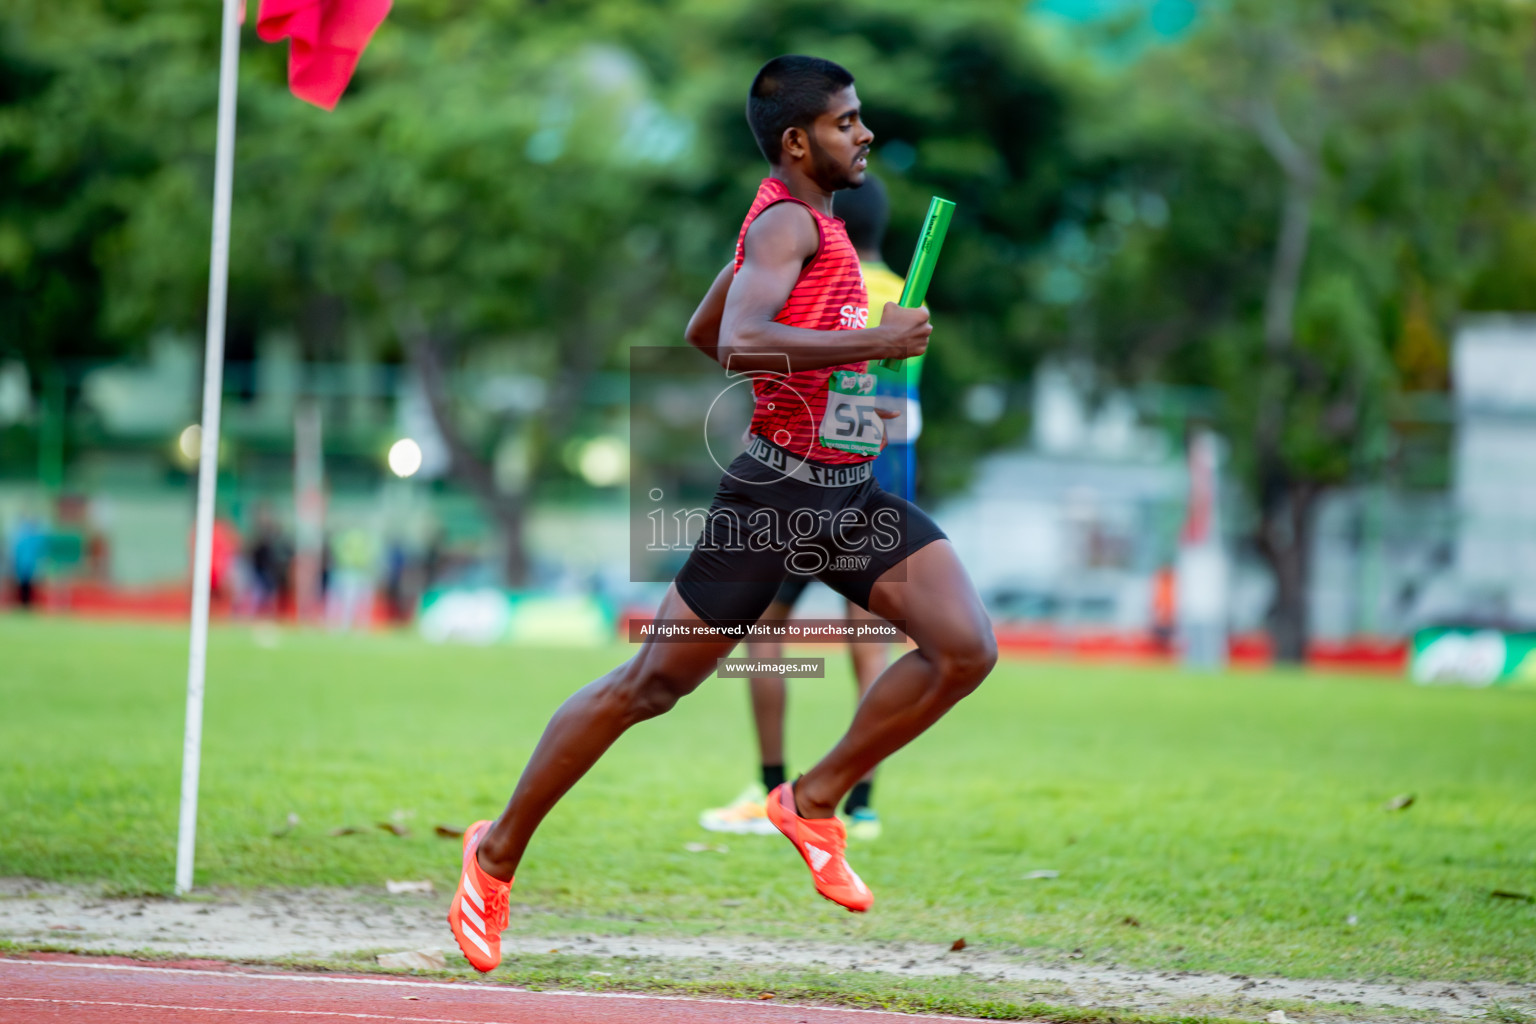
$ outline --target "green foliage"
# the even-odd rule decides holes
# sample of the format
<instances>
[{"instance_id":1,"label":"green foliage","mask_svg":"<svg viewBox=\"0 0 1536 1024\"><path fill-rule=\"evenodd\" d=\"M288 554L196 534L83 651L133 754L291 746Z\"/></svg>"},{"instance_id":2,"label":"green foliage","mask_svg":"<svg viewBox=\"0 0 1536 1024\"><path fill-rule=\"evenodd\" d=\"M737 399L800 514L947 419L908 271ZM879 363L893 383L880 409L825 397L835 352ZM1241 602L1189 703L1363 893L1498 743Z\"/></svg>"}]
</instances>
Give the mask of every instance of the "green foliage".
<instances>
[{"instance_id":1,"label":"green foliage","mask_svg":"<svg viewBox=\"0 0 1536 1024\"><path fill-rule=\"evenodd\" d=\"M1528 312L1536 310L1536 217L1516 216L1507 221L1497 230L1490 255L1469 285L1464 304L1468 310L1499 312Z\"/></svg>"},{"instance_id":2,"label":"green foliage","mask_svg":"<svg viewBox=\"0 0 1536 1024\"><path fill-rule=\"evenodd\" d=\"M1292 0L1237 0L1205 7L1192 32L1177 44L1152 49L1102 94L1098 112L1076 121L1082 149L1114 167L1061 222L1036 278L1041 333L1065 340L1064 351L1103 369L1108 380L1200 389L1220 396L1213 412L1255 513L1252 540L1275 574L1270 622L1279 658L1299 661L1306 646L1312 520L1318 497L1328 488L1360 482L1410 482L1419 476L1393 413L1405 392L1448 385L1447 339L1462 308L1500 304L1526 309L1527 272L1518 229L1536 203L1536 99L1515 70L1536 61L1536 24L1509 0Z\"/></svg>"},{"instance_id":3,"label":"green foliage","mask_svg":"<svg viewBox=\"0 0 1536 1024\"><path fill-rule=\"evenodd\" d=\"M1288 4L1237 2L1206 11L1186 42L1154 51L1129 72L1091 138L1120 161L1121 178L1074 222L1080 255L1063 243L1043 274L1076 278L1075 286L1042 296L1063 306L1053 320L1117 377L1218 389L1225 396L1225 429L1247 480L1256 474L1257 415L1269 395L1286 409L1280 447L1286 469L1298 479L1325 486L1375 474L1387 452L1387 416L1392 396L1404 388L1445 385L1444 356L1421 348L1443 342L1461 308L1529 308L1520 231L1536 198L1531 176L1536 105L1516 69L1536 56L1534 26L1505 0L1328 3L1302 0ZM1266 107L1316 171L1289 351L1279 355L1266 344L1263 328L1287 179L1256 124ZM1137 195L1167 208L1166 224L1113 215L1112 203L1137 203ZM1394 348L1407 329L1418 330L1419 355L1395 363Z\"/></svg>"},{"instance_id":4,"label":"green foliage","mask_svg":"<svg viewBox=\"0 0 1536 1024\"><path fill-rule=\"evenodd\" d=\"M676 344L692 306L731 251L739 221L765 168L741 116L745 89L756 66L779 51L813 51L845 61L856 72L895 207L888 262L903 270L930 194L957 199L960 215L931 299L944 327L930 368L931 448L959 467L978 447L1007 437L948 426L944 412L976 378L1012 378L1027 370L1041 342L1026 335L1029 252L1055 220L1065 187L1084 170L1068 144L1069 73L1043 59L1020 12L986 3L755 3L502 2L478 5L402 0L375 38L337 111L325 114L291 98L285 84L286 48L261 45L247 26L242 55L231 269L231 337L290 330L313 358L334 359L360 345L382 359L398 359L410 323L448 340L468 367L504 366L555 377L593 365L622 368L629 344ZM3 14L8 131L0 136L0 174L13 212L0 216L0 300L8 314L0 349L24 348L35 362L66 353L66 338L95 354L123 350L159 327L198 332L203 320L211 187L217 12L205 4L22 0ZM488 444L503 427L483 418L466 424ZM43 243L50 229L63 240L57 254Z\"/></svg>"},{"instance_id":5,"label":"green foliage","mask_svg":"<svg viewBox=\"0 0 1536 1024\"><path fill-rule=\"evenodd\" d=\"M1208 677L1172 671L1004 661L986 685L882 770L875 792L886 833L850 855L879 898L872 914L857 919L814 897L801 864L781 839L730 838L727 855L689 853L699 810L726 800L753 773L746 703L739 683L711 680L668 715L630 731L554 812L531 847L513 894L524 934L726 931L777 939L953 941L1060 956L1073 951L1141 967L1325 977L1376 976L1533 980L1536 906L1489 895L1536 887L1536 755L1529 741L1536 714L1530 692L1418 688L1399 682L1279 673ZM463 825L500 808L549 715L575 687L609 669L627 652L438 648L404 636L348 637L285 631L277 648L254 645L248 629L227 628L211 638L198 857L199 886L380 885L384 878L429 878L451 891L458 846L431 834L435 822ZM164 891L172 883L186 632L0 617L0 707L0 872ZM853 688L842 649L826 649L829 679L793 683L788 734L791 768L803 767L830 747L852 713ZM414 835L400 839L373 826L403 810ZM1419 796L1408 811L1384 811L1382 802L1403 791ZM301 822L279 838L289 811Z\"/></svg>"},{"instance_id":6,"label":"green foliage","mask_svg":"<svg viewBox=\"0 0 1536 1024\"><path fill-rule=\"evenodd\" d=\"M137 129L135 112L170 113L139 107L141 82L133 72L153 66L158 44L179 37L185 51L209 40L186 37L197 24L148 12L131 27L96 4L79 4L67 12L52 4L24 2L9 7L0 22L0 225L0 354L23 356L35 370L53 361L115 352L104 309L113 302L111 255L135 214L141 195L169 153L165 133L178 134L182 126L169 116L159 133ZM159 52L161 75L173 77L189 69L171 53Z\"/></svg>"},{"instance_id":7,"label":"green foliage","mask_svg":"<svg viewBox=\"0 0 1536 1024\"><path fill-rule=\"evenodd\" d=\"M398 360L409 323L450 341L466 367L508 367L558 378L598 366L622 369L628 345L675 343L694 301L725 259L763 163L741 119L742 96L753 68L779 51L823 52L855 69L895 208L886 259L902 271L931 193L960 203L931 299L940 326L928 372L924 461L945 488L959 484L973 455L1017 435L1018 412L981 428L958 415L971 384L1020 380L1046 352L1091 357L1118 379L1218 389L1244 477L1256 479L1256 411L1276 401L1290 409L1279 446L1289 473L1324 486L1378 470L1388 452L1387 411L1400 388L1444 385L1443 344L1459 308L1527 308L1536 109L1525 79L1536 27L1506 0L1239 1L1206 9L1187 35L1105 68L1038 31L1021 9L982 2L664 3L401 0L374 41L340 107L329 115L292 99L285 86L286 47L261 45L247 27L242 57L232 265L231 337L290 330L321 360L359 349ZM0 14L0 346L32 363L130 350L157 328L198 332L204 312L216 75L216 11L192 1L19 0ZM1294 347L1282 360L1265 345L1263 325L1286 179L1255 128L1254 109L1265 104L1315 166L1307 250L1294 304ZM484 416L465 422L485 450L507 426Z\"/></svg>"}]
</instances>

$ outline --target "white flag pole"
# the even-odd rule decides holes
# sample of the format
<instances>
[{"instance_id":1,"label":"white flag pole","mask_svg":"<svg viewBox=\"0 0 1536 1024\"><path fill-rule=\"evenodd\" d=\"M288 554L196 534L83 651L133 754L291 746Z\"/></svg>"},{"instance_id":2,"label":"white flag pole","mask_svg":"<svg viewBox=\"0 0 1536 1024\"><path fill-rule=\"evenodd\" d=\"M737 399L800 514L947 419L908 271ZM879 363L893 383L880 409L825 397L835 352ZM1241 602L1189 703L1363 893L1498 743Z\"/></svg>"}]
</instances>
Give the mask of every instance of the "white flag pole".
<instances>
[{"instance_id":1,"label":"white flag pole","mask_svg":"<svg viewBox=\"0 0 1536 1024\"><path fill-rule=\"evenodd\" d=\"M212 532L217 478L231 210L236 103L242 0L223 0L223 13L213 217L205 353L191 627L177 853L175 891L181 895L192 889L195 846L210 589Z\"/></svg>"}]
</instances>

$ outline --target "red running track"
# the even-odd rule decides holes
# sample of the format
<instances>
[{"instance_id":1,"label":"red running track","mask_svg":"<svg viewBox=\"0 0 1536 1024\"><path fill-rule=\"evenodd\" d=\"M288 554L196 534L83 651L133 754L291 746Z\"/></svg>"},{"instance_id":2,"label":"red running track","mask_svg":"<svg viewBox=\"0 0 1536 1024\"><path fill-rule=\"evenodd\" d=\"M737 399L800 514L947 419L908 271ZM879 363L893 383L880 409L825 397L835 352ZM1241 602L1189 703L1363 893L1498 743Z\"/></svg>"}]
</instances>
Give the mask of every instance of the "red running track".
<instances>
[{"instance_id":1,"label":"red running track","mask_svg":"<svg viewBox=\"0 0 1536 1024\"><path fill-rule=\"evenodd\" d=\"M86 958L48 953L0 958L0 1021L4 1024L205 1024L256 1024L351 1024L355 1022L401 1022L405 1024L802 1024L855 1024L943 1019L873 1011L791 1006L767 1002L556 992L534 992L486 983L450 983L349 975L252 972L221 963L192 961L174 965L138 963L124 958Z\"/></svg>"}]
</instances>

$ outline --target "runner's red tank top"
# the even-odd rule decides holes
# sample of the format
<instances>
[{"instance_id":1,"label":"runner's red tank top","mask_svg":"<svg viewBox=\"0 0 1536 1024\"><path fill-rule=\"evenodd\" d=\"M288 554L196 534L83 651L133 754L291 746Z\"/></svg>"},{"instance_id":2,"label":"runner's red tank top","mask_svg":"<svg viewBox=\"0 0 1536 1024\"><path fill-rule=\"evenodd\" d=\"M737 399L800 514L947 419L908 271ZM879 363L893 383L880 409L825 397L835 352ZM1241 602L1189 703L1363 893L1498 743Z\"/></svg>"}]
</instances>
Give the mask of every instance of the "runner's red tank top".
<instances>
[{"instance_id":1,"label":"runner's red tank top","mask_svg":"<svg viewBox=\"0 0 1536 1024\"><path fill-rule=\"evenodd\" d=\"M779 202L795 202L809 211L816 222L820 240L816 254L803 270L774 321L788 326L825 331L860 329L868 323L868 299L858 259L842 220L819 212L791 195L784 181L769 177L762 182L742 226L736 248L735 267L738 272L743 264L745 237L750 226L763 211ZM753 382L756 402L750 430L802 458L824 464L854 464L869 461L873 455L840 450L821 444L820 427L827 407L829 380L837 370L865 374L867 361L788 374L759 374Z\"/></svg>"}]
</instances>

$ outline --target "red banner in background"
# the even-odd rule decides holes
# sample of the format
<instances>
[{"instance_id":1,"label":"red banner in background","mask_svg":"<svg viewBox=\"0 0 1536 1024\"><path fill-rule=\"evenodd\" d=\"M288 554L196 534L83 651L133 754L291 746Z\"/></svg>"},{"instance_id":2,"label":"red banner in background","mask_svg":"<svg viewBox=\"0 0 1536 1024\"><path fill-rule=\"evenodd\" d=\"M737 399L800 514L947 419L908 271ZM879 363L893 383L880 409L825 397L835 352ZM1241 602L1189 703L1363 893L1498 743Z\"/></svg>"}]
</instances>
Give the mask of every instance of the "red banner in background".
<instances>
[{"instance_id":1,"label":"red banner in background","mask_svg":"<svg viewBox=\"0 0 1536 1024\"><path fill-rule=\"evenodd\" d=\"M295 96L327 110L333 109L346 89L362 53L391 8L391 0L260 0L257 34L266 43L290 38L289 85Z\"/></svg>"}]
</instances>

